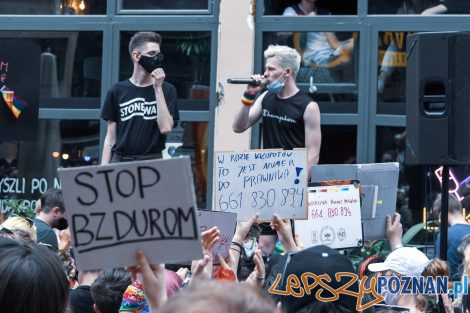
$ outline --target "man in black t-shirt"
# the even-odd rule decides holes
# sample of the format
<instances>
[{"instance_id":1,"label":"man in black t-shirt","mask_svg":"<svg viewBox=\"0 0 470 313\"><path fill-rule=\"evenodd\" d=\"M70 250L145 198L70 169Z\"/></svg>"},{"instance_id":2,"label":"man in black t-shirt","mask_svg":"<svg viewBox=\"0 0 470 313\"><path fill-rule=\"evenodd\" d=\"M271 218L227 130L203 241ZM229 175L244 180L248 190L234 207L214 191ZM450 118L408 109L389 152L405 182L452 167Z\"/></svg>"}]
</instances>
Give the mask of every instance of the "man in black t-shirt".
<instances>
[{"instance_id":1,"label":"man in black t-shirt","mask_svg":"<svg viewBox=\"0 0 470 313\"><path fill-rule=\"evenodd\" d=\"M165 73L161 66L163 56L160 52L161 36L153 32L138 32L131 39L129 43L129 51L134 67L133 73L130 79L116 83L108 92L102 110L101 116L108 124L103 150L101 164L138 160L161 158L162 151L165 147L165 135L172 131L174 123L180 118L176 102L177 96L175 87L164 81Z\"/></svg>"},{"instance_id":2,"label":"man in black t-shirt","mask_svg":"<svg viewBox=\"0 0 470 313\"><path fill-rule=\"evenodd\" d=\"M233 123L233 130L238 133L243 132L252 126L259 118L263 117L263 149L281 148L288 149L307 147L307 172L309 178L312 165L318 164L321 141L320 114L318 106L308 95L299 90L295 82L296 76L300 67L301 57L296 50L286 46L271 46L263 53L266 59L266 69L263 75L253 75L252 78L256 81L258 86L248 85L247 90L244 94L242 100L243 104ZM273 253L275 241L275 231L270 232L270 224L265 224L261 233L259 246L263 253L269 255ZM266 85L267 90L255 100L257 91L261 89L259 85Z\"/></svg>"},{"instance_id":3,"label":"man in black t-shirt","mask_svg":"<svg viewBox=\"0 0 470 313\"><path fill-rule=\"evenodd\" d=\"M296 50L286 46L271 46L263 53L266 59L266 69L263 75L253 75L252 78L261 85L266 85L267 90L254 100L258 87L249 85L242 99L243 104L233 123L233 130L238 133L243 132L252 126L259 118L263 116L263 149L277 148L290 149L304 147L308 149L307 164L310 173L311 166L318 163L321 142L320 113L317 103L297 87L295 81L300 65L301 58Z\"/></svg>"}]
</instances>

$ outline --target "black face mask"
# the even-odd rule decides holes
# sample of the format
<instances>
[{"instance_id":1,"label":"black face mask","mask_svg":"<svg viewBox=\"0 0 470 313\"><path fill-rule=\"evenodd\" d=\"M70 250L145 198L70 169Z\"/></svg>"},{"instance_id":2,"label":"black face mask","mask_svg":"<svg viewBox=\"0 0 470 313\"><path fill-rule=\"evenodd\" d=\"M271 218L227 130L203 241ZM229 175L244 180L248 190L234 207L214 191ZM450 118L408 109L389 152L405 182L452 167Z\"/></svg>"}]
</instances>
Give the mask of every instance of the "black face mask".
<instances>
[{"instance_id":1,"label":"black face mask","mask_svg":"<svg viewBox=\"0 0 470 313\"><path fill-rule=\"evenodd\" d=\"M164 58L164 54L159 53L152 57L143 55L142 54L138 62L145 70L149 73L153 72L155 69L163 67L162 66L162 62Z\"/></svg>"},{"instance_id":2,"label":"black face mask","mask_svg":"<svg viewBox=\"0 0 470 313\"><path fill-rule=\"evenodd\" d=\"M54 228L55 228L59 230L63 230L67 229L68 225L68 222L66 218L64 217L62 217L57 220L56 220L55 224L56 224Z\"/></svg>"}]
</instances>

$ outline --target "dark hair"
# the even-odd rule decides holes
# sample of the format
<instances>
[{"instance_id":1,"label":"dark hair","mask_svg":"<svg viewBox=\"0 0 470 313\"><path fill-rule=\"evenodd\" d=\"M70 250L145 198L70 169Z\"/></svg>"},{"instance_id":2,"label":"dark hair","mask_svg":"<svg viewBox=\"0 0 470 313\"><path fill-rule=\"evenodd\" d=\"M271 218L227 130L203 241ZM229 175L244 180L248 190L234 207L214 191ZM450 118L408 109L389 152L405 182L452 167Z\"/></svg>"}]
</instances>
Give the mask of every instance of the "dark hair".
<instances>
[{"instance_id":1,"label":"dark hair","mask_svg":"<svg viewBox=\"0 0 470 313\"><path fill-rule=\"evenodd\" d=\"M269 313L276 312L276 306L273 300L269 296L254 288L245 284L241 284L232 282L225 282L209 281L189 288L183 291L169 299L158 313L171 313L175 312L184 313L200 312L211 313L219 312L232 313Z\"/></svg>"},{"instance_id":2,"label":"dark hair","mask_svg":"<svg viewBox=\"0 0 470 313\"><path fill-rule=\"evenodd\" d=\"M132 36L129 42L129 53L131 53L139 48L146 43L151 42L161 45L162 39L161 35L157 33L153 32L138 32Z\"/></svg>"},{"instance_id":3,"label":"dark hair","mask_svg":"<svg viewBox=\"0 0 470 313\"><path fill-rule=\"evenodd\" d=\"M451 213L461 213L462 211L462 204L454 195L450 194L448 196L448 212ZM440 214L442 197L441 194L438 194L435 199L433 203L433 211L434 215L436 215Z\"/></svg>"},{"instance_id":4,"label":"dark hair","mask_svg":"<svg viewBox=\"0 0 470 313\"><path fill-rule=\"evenodd\" d=\"M40 211L47 214L48 213L55 207L58 207L63 214L66 210L64 205L62 192L60 189L54 188L50 188L52 189L48 189L41 197L40 200L41 206Z\"/></svg>"},{"instance_id":5,"label":"dark hair","mask_svg":"<svg viewBox=\"0 0 470 313\"><path fill-rule=\"evenodd\" d=\"M0 284L0 305L2 312L17 313L23 312L34 313L62 313L66 310L68 301L69 286L68 281L59 258L45 247L36 245L26 245L20 242L11 240L6 238L0 238L0 271L1 275Z\"/></svg>"},{"instance_id":6,"label":"dark hair","mask_svg":"<svg viewBox=\"0 0 470 313\"><path fill-rule=\"evenodd\" d=\"M90 288L92 299L101 312L102 313L115 313L119 311L123 295L127 287L132 283L130 273L120 268L105 269L102 274L94 281Z\"/></svg>"}]
</instances>

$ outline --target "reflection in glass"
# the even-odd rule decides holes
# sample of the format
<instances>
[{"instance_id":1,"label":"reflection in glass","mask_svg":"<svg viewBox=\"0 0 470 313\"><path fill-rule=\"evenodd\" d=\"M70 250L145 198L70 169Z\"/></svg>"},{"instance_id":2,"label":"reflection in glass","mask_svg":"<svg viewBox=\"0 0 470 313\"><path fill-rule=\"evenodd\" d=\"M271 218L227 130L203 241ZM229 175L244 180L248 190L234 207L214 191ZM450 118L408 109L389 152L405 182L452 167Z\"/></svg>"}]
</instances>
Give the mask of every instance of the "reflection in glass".
<instances>
[{"instance_id":1,"label":"reflection in glass","mask_svg":"<svg viewBox=\"0 0 470 313\"><path fill-rule=\"evenodd\" d=\"M368 0L368 6L369 14L422 14L426 15L435 14L468 14L470 11L470 5L467 1L451 0L402 0L398 1L382 0Z\"/></svg>"},{"instance_id":2,"label":"reflection in glass","mask_svg":"<svg viewBox=\"0 0 470 313\"><path fill-rule=\"evenodd\" d=\"M352 32L272 32L270 33L264 33L263 39L264 49L273 44L287 45L296 49L302 57L301 67L297 75L296 81L299 88L305 92L311 93L311 83L316 87L316 91L312 95L313 99L319 103L322 113L353 113L357 112L357 86L358 64L358 33ZM329 46L327 36L336 38L338 46L334 47ZM324 48L324 53L318 54L319 40ZM322 102L334 103L334 105L322 105Z\"/></svg>"},{"instance_id":3,"label":"reflection in glass","mask_svg":"<svg viewBox=\"0 0 470 313\"><path fill-rule=\"evenodd\" d=\"M158 0L122 0L122 8L132 10L207 10L209 6L209 0L180 0L176 1Z\"/></svg>"},{"instance_id":4,"label":"reflection in glass","mask_svg":"<svg viewBox=\"0 0 470 313\"><path fill-rule=\"evenodd\" d=\"M357 127L350 125L343 125L339 126L333 125L321 125L322 139L319 164L355 164L356 162Z\"/></svg>"},{"instance_id":5,"label":"reflection in glass","mask_svg":"<svg viewBox=\"0 0 470 313\"><path fill-rule=\"evenodd\" d=\"M329 11L334 15L357 15L357 0L317 0L313 2L314 2L317 7L322 8ZM303 4L307 5L312 2L311 0L280 0L264 0L264 15L282 15L286 8L292 5Z\"/></svg>"},{"instance_id":6,"label":"reflection in glass","mask_svg":"<svg viewBox=\"0 0 470 313\"><path fill-rule=\"evenodd\" d=\"M0 31L0 38L23 38L29 41L38 41L41 47L40 64L40 108L49 108L64 107L71 108L100 108L101 82L102 32L94 31L85 31L81 32L71 31Z\"/></svg>"},{"instance_id":7,"label":"reflection in glass","mask_svg":"<svg viewBox=\"0 0 470 313\"><path fill-rule=\"evenodd\" d=\"M161 48L161 52L165 55L163 66L166 76L166 81L172 84L176 87L178 96L178 106L180 110L209 110L210 57L211 37L210 32L194 32L184 31L182 32L159 32L163 39ZM128 43L134 32L122 32L121 37L120 60L120 71L119 80L129 79L132 75L133 65L128 50Z\"/></svg>"},{"instance_id":8,"label":"reflection in glass","mask_svg":"<svg viewBox=\"0 0 470 313\"><path fill-rule=\"evenodd\" d=\"M0 144L0 188L0 209L5 209L6 199L16 199L27 200L24 205L34 205L34 200L38 199L41 194L51 187L60 187L60 182L57 177L57 167L71 167L98 164L99 152L99 120L39 120L37 142L13 142Z\"/></svg>"},{"instance_id":9,"label":"reflection in glass","mask_svg":"<svg viewBox=\"0 0 470 313\"><path fill-rule=\"evenodd\" d=\"M6 1L2 1L2 5L0 7L0 14L44 15L91 15L106 14L106 1L100 0L20 0L22 1L14 0L8 0Z\"/></svg>"},{"instance_id":10,"label":"reflection in glass","mask_svg":"<svg viewBox=\"0 0 470 313\"><path fill-rule=\"evenodd\" d=\"M190 155L193 172L197 203L199 208L206 208L206 194L208 150L208 144L207 140L208 136L208 122L179 122L178 124L167 137L166 148L163 152L163 157L166 158L177 157L185 155Z\"/></svg>"},{"instance_id":11,"label":"reflection in glass","mask_svg":"<svg viewBox=\"0 0 470 313\"><path fill-rule=\"evenodd\" d=\"M378 45L378 75L377 79L378 105L378 114L405 114L406 88L406 37L413 32L399 32L389 31L387 32L379 32ZM396 105L391 106L383 104L392 102Z\"/></svg>"},{"instance_id":12,"label":"reflection in glass","mask_svg":"<svg viewBox=\"0 0 470 313\"><path fill-rule=\"evenodd\" d=\"M422 217L422 209L425 205L425 187L426 179L431 177L425 175L425 167L418 165L406 165L405 160L405 151L406 135L405 128L401 127L377 127L376 146L376 162L399 162L399 176L397 200L397 210L402 216L402 221L405 231L414 224L420 222Z\"/></svg>"}]
</instances>

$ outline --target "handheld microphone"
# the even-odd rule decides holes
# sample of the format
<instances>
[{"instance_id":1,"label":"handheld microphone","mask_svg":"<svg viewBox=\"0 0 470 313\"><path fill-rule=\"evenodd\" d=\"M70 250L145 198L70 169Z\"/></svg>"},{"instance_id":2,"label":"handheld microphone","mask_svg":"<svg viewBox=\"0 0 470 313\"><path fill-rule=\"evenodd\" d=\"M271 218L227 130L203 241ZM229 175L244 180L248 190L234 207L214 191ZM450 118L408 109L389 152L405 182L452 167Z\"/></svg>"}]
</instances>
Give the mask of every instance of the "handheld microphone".
<instances>
[{"instance_id":1,"label":"handheld microphone","mask_svg":"<svg viewBox=\"0 0 470 313\"><path fill-rule=\"evenodd\" d=\"M228 80L227 78L227 83L232 84L253 84L258 85L261 83L257 83L254 79L250 78L229 78Z\"/></svg>"}]
</instances>

